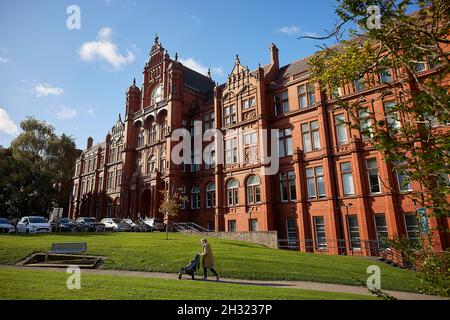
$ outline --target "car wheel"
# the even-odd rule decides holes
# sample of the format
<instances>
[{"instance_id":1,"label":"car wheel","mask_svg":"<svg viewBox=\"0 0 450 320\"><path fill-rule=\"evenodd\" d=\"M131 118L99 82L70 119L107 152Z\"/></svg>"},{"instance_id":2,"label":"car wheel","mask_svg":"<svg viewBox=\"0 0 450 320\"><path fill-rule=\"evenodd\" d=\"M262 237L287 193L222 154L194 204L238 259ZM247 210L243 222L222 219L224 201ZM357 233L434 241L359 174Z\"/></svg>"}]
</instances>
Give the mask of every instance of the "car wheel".
<instances>
[{"instance_id":1,"label":"car wheel","mask_svg":"<svg viewBox=\"0 0 450 320\"><path fill-rule=\"evenodd\" d=\"M26 230L26 234L29 234L30 232L28 228Z\"/></svg>"}]
</instances>

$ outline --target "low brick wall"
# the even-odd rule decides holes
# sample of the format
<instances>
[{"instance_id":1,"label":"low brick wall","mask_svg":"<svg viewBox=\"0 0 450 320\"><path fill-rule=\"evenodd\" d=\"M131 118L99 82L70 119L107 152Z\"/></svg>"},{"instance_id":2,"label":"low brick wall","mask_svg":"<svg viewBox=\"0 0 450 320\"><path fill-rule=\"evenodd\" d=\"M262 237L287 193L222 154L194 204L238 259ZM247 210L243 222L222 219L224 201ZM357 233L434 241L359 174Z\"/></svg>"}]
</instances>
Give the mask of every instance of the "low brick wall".
<instances>
[{"instance_id":1,"label":"low brick wall","mask_svg":"<svg viewBox=\"0 0 450 320\"><path fill-rule=\"evenodd\" d=\"M198 236L205 238L213 237L227 240L233 240L259 244L266 246L270 248L278 249L278 238L277 231L269 231L267 232L190 232L185 234L188 234Z\"/></svg>"}]
</instances>

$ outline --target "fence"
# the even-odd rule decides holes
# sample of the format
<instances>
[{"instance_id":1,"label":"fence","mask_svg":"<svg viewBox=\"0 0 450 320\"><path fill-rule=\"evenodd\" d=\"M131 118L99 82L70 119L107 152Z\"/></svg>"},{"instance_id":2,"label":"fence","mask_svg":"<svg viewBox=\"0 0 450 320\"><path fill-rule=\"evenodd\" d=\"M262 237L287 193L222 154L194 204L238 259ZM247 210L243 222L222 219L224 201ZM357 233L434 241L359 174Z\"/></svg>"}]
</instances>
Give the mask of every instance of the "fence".
<instances>
[{"instance_id":1,"label":"fence","mask_svg":"<svg viewBox=\"0 0 450 320\"><path fill-rule=\"evenodd\" d=\"M314 253L347 255L358 256L369 256L380 257L384 260L398 266L407 267L406 263L398 251L388 247L383 241L373 240L354 240L350 241L342 239L335 239L323 241L316 241L313 239L300 240L282 239L278 239L278 248L283 249Z\"/></svg>"}]
</instances>

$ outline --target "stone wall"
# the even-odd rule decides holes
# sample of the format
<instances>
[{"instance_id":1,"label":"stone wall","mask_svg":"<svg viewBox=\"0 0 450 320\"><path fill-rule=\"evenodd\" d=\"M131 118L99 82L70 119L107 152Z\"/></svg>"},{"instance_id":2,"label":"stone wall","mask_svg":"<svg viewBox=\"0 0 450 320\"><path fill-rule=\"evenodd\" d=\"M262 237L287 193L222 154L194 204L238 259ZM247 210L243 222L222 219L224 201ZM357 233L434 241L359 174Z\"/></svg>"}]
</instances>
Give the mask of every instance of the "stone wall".
<instances>
[{"instance_id":1,"label":"stone wall","mask_svg":"<svg viewBox=\"0 0 450 320\"><path fill-rule=\"evenodd\" d=\"M277 249L278 247L278 236L277 231L269 231L265 232L190 232L185 234L197 236L205 238L218 238L228 240L233 240L259 244L272 248Z\"/></svg>"}]
</instances>

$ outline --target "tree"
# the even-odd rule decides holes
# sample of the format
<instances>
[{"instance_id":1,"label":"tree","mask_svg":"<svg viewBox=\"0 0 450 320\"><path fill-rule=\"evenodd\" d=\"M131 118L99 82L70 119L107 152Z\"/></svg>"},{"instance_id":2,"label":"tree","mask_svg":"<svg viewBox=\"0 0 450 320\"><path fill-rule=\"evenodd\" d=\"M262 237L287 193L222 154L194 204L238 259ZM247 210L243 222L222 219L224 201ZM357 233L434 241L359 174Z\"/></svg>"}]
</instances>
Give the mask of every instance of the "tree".
<instances>
[{"instance_id":1,"label":"tree","mask_svg":"<svg viewBox=\"0 0 450 320\"><path fill-rule=\"evenodd\" d=\"M0 196L7 207L6 212L9 217L17 217L28 214L37 214L46 216L49 211L55 206L67 207L72 187L71 182L72 172L77 155L74 141L64 134L60 137L56 135L53 127L45 122L40 121L33 118L28 118L21 123L22 132L11 144L10 149L0 149Z\"/></svg>"},{"instance_id":2,"label":"tree","mask_svg":"<svg viewBox=\"0 0 450 320\"><path fill-rule=\"evenodd\" d=\"M405 184L415 180L421 184L423 192L409 192L405 195L427 209L428 214L440 218L448 218L450 210L449 199L450 190L448 180L450 173L450 131L446 125L450 123L450 102L448 81L449 75L449 58L450 3L446 0L338 0L336 11L339 19L333 31L321 39L336 37L339 45L331 48L325 47L310 59L310 72L313 80L320 83L323 90L331 94L335 93L341 85L383 73L387 70L396 70L399 80L388 84L379 92L381 98L390 91L397 90L401 92L401 101L386 111L386 115L370 114L374 124L368 128L360 119L361 112L366 112L366 103L361 98L349 99L338 97L338 105L348 112L352 120L349 124L370 138L375 148L382 152L385 160L393 169L406 175ZM448 280L448 259L440 259L446 267L427 270L439 256L430 254L431 243L427 240L414 254L417 258L422 256L420 264L418 259L414 260L418 268L426 273L431 270L446 270L444 277ZM436 68L440 71L429 77L419 76L417 71L424 62ZM369 7L378 10L381 18L380 25L369 24L371 17ZM408 250L400 239L392 239L391 246L397 246L407 256ZM349 40L343 40L343 34L348 31ZM401 126L392 126L392 122L401 121ZM414 13L408 13L412 7L419 9ZM439 230L445 232L450 230Z\"/></svg>"},{"instance_id":3,"label":"tree","mask_svg":"<svg viewBox=\"0 0 450 320\"><path fill-rule=\"evenodd\" d=\"M181 202L187 201L187 197L183 195L179 195L181 194L173 188L172 190L160 190L163 196L163 200L158 211L163 214L166 226L166 240L168 240L168 226L170 218L177 217L180 210Z\"/></svg>"}]
</instances>

